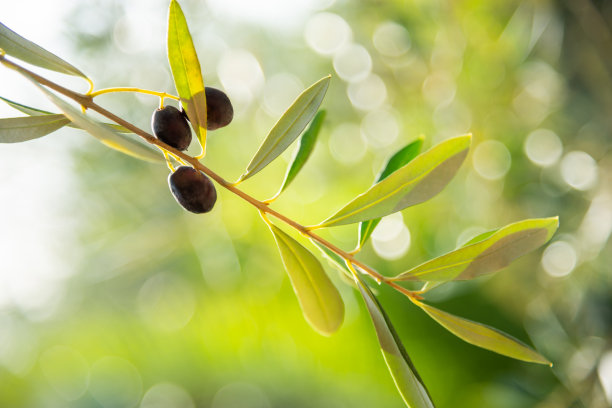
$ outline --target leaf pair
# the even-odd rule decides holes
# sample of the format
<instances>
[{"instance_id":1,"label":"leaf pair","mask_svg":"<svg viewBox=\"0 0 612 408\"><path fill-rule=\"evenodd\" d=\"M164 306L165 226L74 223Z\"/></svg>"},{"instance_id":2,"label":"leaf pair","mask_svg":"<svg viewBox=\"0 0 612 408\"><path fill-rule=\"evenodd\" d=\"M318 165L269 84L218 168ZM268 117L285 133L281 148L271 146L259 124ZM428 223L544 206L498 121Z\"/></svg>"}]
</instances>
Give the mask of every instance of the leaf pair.
<instances>
[{"instance_id":1,"label":"leaf pair","mask_svg":"<svg viewBox=\"0 0 612 408\"><path fill-rule=\"evenodd\" d=\"M326 220L319 224L317 228L336 226L377 219L428 200L437 194L445 187L455 174L467 155L471 140L471 135L466 135L445 140L388 175L364 193L360 195Z\"/></svg>"},{"instance_id":2,"label":"leaf pair","mask_svg":"<svg viewBox=\"0 0 612 408\"><path fill-rule=\"evenodd\" d=\"M246 171L240 176L239 181L243 181L255 175L286 150L289 145L295 141L315 115L328 89L331 75L321 79L302 92L277 122L266 137L248 165ZM310 153L324 117L322 112L317 120L311 126L312 131L305 133L306 140L300 146L283 184L280 191L285 188L301 168Z\"/></svg>"},{"instance_id":3,"label":"leaf pair","mask_svg":"<svg viewBox=\"0 0 612 408\"><path fill-rule=\"evenodd\" d=\"M160 155L146 146L116 132L127 132L120 126L100 123L91 119L43 87L24 71L17 69L20 73L37 85L64 114L55 114L23 105L1 98L11 106L31 116L28 117L10 118L0 119L0 143L17 143L45 136L67 125L85 130L100 140L108 146L122 152L145 160L161 162ZM69 63L14 32L0 22L0 47L9 55L34 65L69 75L79 76L89 81L86 75Z\"/></svg>"},{"instance_id":4,"label":"leaf pair","mask_svg":"<svg viewBox=\"0 0 612 408\"><path fill-rule=\"evenodd\" d=\"M502 228L479 235L464 246L456 250L424 263L401 274L391 279L397 281L416 281L441 282L472 279L482 275L492 273L506 266L519 257L541 246L551 238L558 226L558 217L539 219L530 219L510 224Z\"/></svg>"}]
</instances>

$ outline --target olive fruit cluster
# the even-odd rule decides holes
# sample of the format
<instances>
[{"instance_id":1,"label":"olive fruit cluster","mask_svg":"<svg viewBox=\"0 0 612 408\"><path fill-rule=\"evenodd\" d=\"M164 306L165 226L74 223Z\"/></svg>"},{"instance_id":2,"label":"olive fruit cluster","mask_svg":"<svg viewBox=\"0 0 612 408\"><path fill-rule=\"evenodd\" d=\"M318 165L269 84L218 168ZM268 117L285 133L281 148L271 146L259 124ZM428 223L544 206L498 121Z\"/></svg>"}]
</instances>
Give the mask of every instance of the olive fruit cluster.
<instances>
[{"instance_id":1,"label":"olive fruit cluster","mask_svg":"<svg viewBox=\"0 0 612 408\"><path fill-rule=\"evenodd\" d=\"M154 135L163 142L177 149L182 151L187 149L191 142L192 137L186 113L183 109L179 110L172 106L165 106L164 108L155 110L153 114L151 124ZM233 120L233 108L229 99L225 93L215 88L207 87L205 89L207 112L207 130L215 130L228 125Z\"/></svg>"},{"instance_id":2,"label":"olive fruit cluster","mask_svg":"<svg viewBox=\"0 0 612 408\"><path fill-rule=\"evenodd\" d=\"M217 199L216 190L211 180L203 173L189 166L179 166L168 178L169 187L176 201L186 210L195 213L205 213L211 211ZM179 150L184 151L189 147L192 137L187 115L184 110L180 110L172 106L166 106L162 109L158 109L153 113L151 124L154 135L161 141ZM233 120L233 108L229 99L225 93L215 88L205 87L207 110L207 130L214 130L228 125Z\"/></svg>"}]
</instances>

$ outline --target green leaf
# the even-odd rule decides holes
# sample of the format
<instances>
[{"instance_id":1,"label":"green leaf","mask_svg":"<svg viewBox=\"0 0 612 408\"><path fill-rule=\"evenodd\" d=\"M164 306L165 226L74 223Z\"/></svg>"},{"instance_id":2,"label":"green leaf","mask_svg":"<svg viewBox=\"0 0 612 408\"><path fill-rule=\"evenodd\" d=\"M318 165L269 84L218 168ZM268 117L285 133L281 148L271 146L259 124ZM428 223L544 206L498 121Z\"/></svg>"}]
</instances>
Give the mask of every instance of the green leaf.
<instances>
[{"instance_id":1,"label":"green leaf","mask_svg":"<svg viewBox=\"0 0 612 408\"><path fill-rule=\"evenodd\" d=\"M391 375L399 392L407 406L411 408L421 408L434 407L434 404L425 385L416 370L390 320L381 305L364 282L357 274L352 274L363 298L373 323L381 348L382 353Z\"/></svg>"},{"instance_id":2,"label":"green leaf","mask_svg":"<svg viewBox=\"0 0 612 408\"><path fill-rule=\"evenodd\" d=\"M57 115L53 113L21 104L2 97L0 95L0 99L15 109L31 116L50 115ZM117 124L107 123L103 123L102 126L108 127L118 132L123 133L133 133L128 129L122 126ZM68 120L68 127L79 128L76 125Z\"/></svg>"},{"instance_id":3,"label":"green leaf","mask_svg":"<svg viewBox=\"0 0 612 408\"><path fill-rule=\"evenodd\" d=\"M299 140L297 149L292 161L292 162L288 168L285 178L277 195L283 192L296 176L305 164L314 148L316 141L324 120L326 113L323 109L317 113L307 129L302 135Z\"/></svg>"},{"instance_id":4,"label":"green leaf","mask_svg":"<svg viewBox=\"0 0 612 408\"><path fill-rule=\"evenodd\" d=\"M298 137L316 113L323 99L328 88L331 76L328 76L321 79L302 92L293 103L281 117L271 130L263 142L247 167L246 172L240 177L240 181L244 180L252 176L261 170L286 150L289 145Z\"/></svg>"},{"instance_id":5,"label":"green leaf","mask_svg":"<svg viewBox=\"0 0 612 408\"><path fill-rule=\"evenodd\" d=\"M382 181L394 172L407 164L415 158L420 152L424 138L422 137L417 138L417 139L398 151L389 159L376 179L375 183ZM358 243L358 248L360 248L365 244L382 218L377 218L367 221L360 222L359 228Z\"/></svg>"},{"instance_id":6,"label":"green leaf","mask_svg":"<svg viewBox=\"0 0 612 408\"><path fill-rule=\"evenodd\" d=\"M524 343L517 339L492 327L453 315L428 305L418 302L414 302L433 319L453 334L465 341L476 346L513 358L524 361L545 364L552 366L551 362Z\"/></svg>"},{"instance_id":7,"label":"green leaf","mask_svg":"<svg viewBox=\"0 0 612 408\"><path fill-rule=\"evenodd\" d=\"M0 119L0 143L17 143L38 138L51 133L61 128L71 122L63 114L56 114L55 115L37 116L10 118L6 118Z\"/></svg>"},{"instance_id":8,"label":"green leaf","mask_svg":"<svg viewBox=\"0 0 612 408\"><path fill-rule=\"evenodd\" d=\"M75 67L67 62L46 50L32 42L22 37L0 22L0 47L9 55L36 66L44 68L69 75L79 76L87 79L87 76Z\"/></svg>"},{"instance_id":9,"label":"green leaf","mask_svg":"<svg viewBox=\"0 0 612 408\"><path fill-rule=\"evenodd\" d=\"M184 108L203 149L205 150L207 130L207 111L205 89L200 65L192 38L187 25L186 19L180 6L177 1L172 0L169 9L167 43L168 60L170 65L175 86Z\"/></svg>"},{"instance_id":10,"label":"green leaf","mask_svg":"<svg viewBox=\"0 0 612 408\"><path fill-rule=\"evenodd\" d=\"M295 240L274 225L269 224L270 229L273 234L281 255L282 261L292 284L305 318L314 329L321 334L328 336L338 330L342 323L344 316L344 304L337 289L326 274L315 256Z\"/></svg>"},{"instance_id":11,"label":"green leaf","mask_svg":"<svg viewBox=\"0 0 612 408\"><path fill-rule=\"evenodd\" d=\"M482 275L494 272L507 266L517 258L541 246L551 238L558 226L558 217L541 219L529 219L511 224L499 229L486 238L472 244L465 246L422 264L393 278L396 281L404 280L435 281L466 280L475 278ZM488 233L478 236L483 237Z\"/></svg>"},{"instance_id":12,"label":"green leaf","mask_svg":"<svg viewBox=\"0 0 612 408\"><path fill-rule=\"evenodd\" d=\"M335 214L317 226L326 227L338 225L342 225L379 218L402 210L410 206L424 202L437 194L445 187L455 174L467 155L472 135L466 135L445 140L419 156L406 165L397 170L346 205Z\"/></svg>"},{"instance_id":13,"label":"green leaf","mask_svg":"<svg viewBox=\"0 0 612 408\"><path fill-rule=\"evenodd\" d=\"M98 139L107 146L124 153L143 160L155 162L163 162L163 160L158 152L121 134L114 132L100 123L87 116L37 83L34 79L24 73L24 76L32 81L64 114L69 119L77 126L86 131Z\"/></svg>"}]
</instances>

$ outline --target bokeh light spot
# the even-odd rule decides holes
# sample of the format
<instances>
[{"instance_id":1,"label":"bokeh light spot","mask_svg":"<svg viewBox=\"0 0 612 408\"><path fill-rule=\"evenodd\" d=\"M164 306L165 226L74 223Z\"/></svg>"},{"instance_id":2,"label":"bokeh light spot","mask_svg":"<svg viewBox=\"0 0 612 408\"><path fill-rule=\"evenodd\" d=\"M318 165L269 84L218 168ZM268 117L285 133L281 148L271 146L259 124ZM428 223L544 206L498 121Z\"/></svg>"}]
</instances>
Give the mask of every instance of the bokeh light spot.
<instances>
[{"instance_id":1,"label":"bokeh light spot","mask_svg":"<svg viewBox=\"0 0 612 408\"><path fill-rule=\"evenodd\" d=\"M153 386L146 392L141 401L140 408L195 408L195 404L189 393L183 387L168 383L160 383Z\"/></svg>"},{"instance_id":2,"label":"bokeh light spot","mask_svg":"<svg viewBox=\"0 0 612 408\"><path fill-rule=\"evenodd\" d=\"M492 140L488 140L479 144L476 148L473 155L473 166L477 173L482 177L488 180L495 180L503 178L507 173L511 166L511 156L508 150L504 144L498 141Z\"/></svg>"},{"instance_id":3,"label":"bokeh light spot","mask_svg":"<svg viewBox=\"0 0 612 408\"><path fill-rule=\"evenodd\" d=\"M411 242L411 236L408 229L403 222L403 218L401 213L397 213L383 218L372 233L372 244L375 251L381 258L389 260L399 259L409 250Z\"/></svg>"},{"instance_id":4,"label":"bokeh light spot","mask_svg":"<svg viewBox=\"0 0 612 408\"><path fill-rule=\"evenodd\" d=\"M380 107L385 101L387 97L387 91L384 81L377 75L371 74L363 81L351 83L348 87L347 92L350 100L354 107L360 110L366 111L370 111Z\"/></svg>"},{"instance_id":5,"label":"bokeh light spot","mask_svg":"<svg viewBox=\"0 0 612 408\"><path fill-rule=\"evenodd\" d=\"M328 56L333 54L351 41L352 37L352 32L350 26L343 18L336 14L325 12L314 15L307 23L304 35L307 43L313 50L320 54Z\"/></svg>"},{"instance_id":6,"label":"bokeh light spot","mask_svg":"<svg viewBox=\"0 0 612 408\"><path fill-rule=\"evenodd\" d=\"M524 145L524 150L530 161L539 166L544 167L548 167L553 165L560 159L563 149L563 145L557 134L551 130L547 129L537 129L530 133L526 139Z\"/></svg>"},{"instance_id":7,"label":"bokeh light spot","mask_svg":"<svg viewBox=\"0 0 612 408\"><path fill-rule=\"evenodd\" d=\"M189 322L193 315L195 310L195 295L189 285L178 276L162 273L149 278L143 285L140 290L138 296L138 304L139 310L144 320L152 326L165 331L174 331L183 327Z\"/></svg>"},{"instance_id":8,"label":"bokeh light spot","mask_svg":"<svg viewBox=\"0 0 612 408\"><path fill-rule=\"evenodd\" d=\"M334 159L343 164L350 165L360 161L366 153L366 145L361 135L360 127L356 124L347 122L339 125L333 130L329 140L329 149Z\"/></svg>"},{"instance_id":9,"label":"bokeh light spot","mask_svg":"<svg viewBox=\"0 0 612 408\"><path fill-rule=\"evenodd\" d=\"M561 161L561 174L564 181L570 186L575 189L583 191L590 189L596 184L598 176L598 166L594 159L588 154L582 151L573 151L566 154Z\"/></svg>"},{"instance_id":10,"label":"bokeh light spot","mask_svg":"<svg viewBox=\"0 0 612 408\"><path fill-rule=\"evenodd\" d=\"M373 42L375 47L382 55L390 57L398 57L403 55L408 52L411 46L411 40L408 31L402 26L394 22L387 21L380 24L375 30L373 36Z\"/></svg>"},{"instance_id":11,"label":"bokeh light spot","mask_svg":"<svg viewBox=\"0 0 612 408\"><path fill-rule=\"evenodd\" d=\"M547 247L544 252L541 262L544 269L550 276L557 277L563 277L568 275L572 272L576 265L577 259L577 255L575 249L570 243L563 241L556 241Z\"/></svg>"},{"instance_id":12,"label":"bokeh light spot","mask_svg":"<svg viewBox=\"0 0 612 408\"><path fill-rule=\"evenodd\" d=\"M370 55L364 47L358 44L351 44L344 47L335 54L333 61L334 69L343 80L351 82L360 81L366 78L369 74L372 68L372 60Z\"/></svg>"},{"instance_id":13,"label":"bokeh light spot","mask_svg":"<svg viewBox=\"0 0 612 408\"><path fill-rule=\"evenodd\" d=\"M362 120L361 125L361 132L370 146L377 148L384 148L391 145L395 142L399 135L400 130L399 123L396 116L392 111L383 108L372 111L366 114Z\"/></svg>"},{"instance_id":14,"label":"bokeh light spot","mask_svg":"<svg viewBox=\"0 0 612 408\"><path fill-rule=\"evenodd\" d=\"M94 363L91 369L91 376L89 390L96 401L104 408L126 408L133 407L139 402L142 391L142 381L139 373L135 366L127 360L119 357L111 356L107 356L100 359Z\"/></svg>"},{"instance_id":15,"label":"bokeh light spot","mask_svg":"<svg viewBox=\"0 0 612 408\"><path fill-rule=\"evenodd\" d=\"M226 385L217 392L212 401L211 408L270 408L271 406L268 398L260 388L252 384L246 383L232 383Z\"/></svg>"},{"instance_id":16,"label":"bokeh light spot","mask_svg":"<svg viewBox=\"0 0 612 408\"><path fill-rule=\"evenodd\" d=\"M266 80L264 91L263 105L267 113L273 116L280 116L288 109L291 104L304 88L303 84L294 75L287 73L279 73Z\"/></svg>"}]
</instances>

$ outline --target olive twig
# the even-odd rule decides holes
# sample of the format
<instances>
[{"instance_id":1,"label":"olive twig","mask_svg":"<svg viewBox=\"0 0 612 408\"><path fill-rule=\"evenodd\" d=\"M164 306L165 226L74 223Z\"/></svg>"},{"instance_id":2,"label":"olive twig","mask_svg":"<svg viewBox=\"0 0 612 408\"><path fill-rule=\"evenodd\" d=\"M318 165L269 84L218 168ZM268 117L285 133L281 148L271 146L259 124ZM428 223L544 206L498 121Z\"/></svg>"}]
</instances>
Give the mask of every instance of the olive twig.
<instances>
[{"instance_id":1,"label":"olive twig","mask_svg":"<svg viewBox=\"0 0 612 408\"><path fill-rule=\"evenodd\" d=\"M91 110L124 127L139 136L147 142L167 152L181 162L186 163L210 177L218 184L241 198L253 206L267 217L272 216L293 228L303 235L319 243L368 275L378 283L385 283L412 299L421 299L419 295L391 281L367 265L354 258L353 254L343 250L311 231L320 228L319 226L305 226L269 207L267 203L255 198L236 187L242 180L233 183L228 181L204 165L195 157L189 155L167 144L145 131L102 107L94 102L91 95L86 95L75 92L36 74L7 59L0 55L1 62L25 75L30 76L39 83L69 98ZM114 88L118 90L127 88Z\"/></svg>"}]
</instances>

